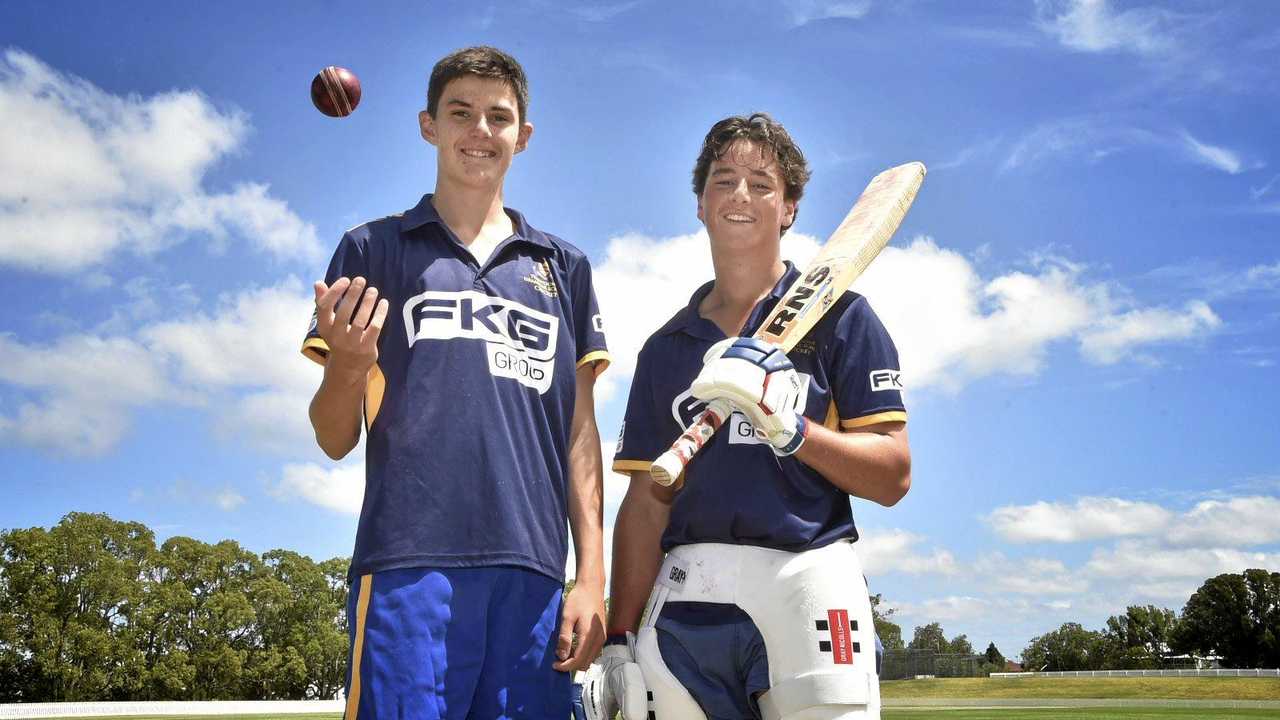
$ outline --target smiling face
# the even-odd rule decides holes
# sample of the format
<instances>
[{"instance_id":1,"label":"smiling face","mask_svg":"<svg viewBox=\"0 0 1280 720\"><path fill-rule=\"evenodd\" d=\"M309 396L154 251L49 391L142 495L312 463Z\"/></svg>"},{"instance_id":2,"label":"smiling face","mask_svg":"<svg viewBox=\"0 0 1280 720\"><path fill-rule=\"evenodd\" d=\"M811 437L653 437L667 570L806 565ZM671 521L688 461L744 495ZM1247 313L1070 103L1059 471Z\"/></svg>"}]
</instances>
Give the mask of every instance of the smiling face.
<instances>
[{"instance_id":1,"label":"smiling face","mask_svg":"<svg viewBox=\"0 0 1280 720\"><path fill-rule=\"evenodd\" d=\"M528 122L520 122L516 96L510 85L502 80L466 75L449 82L442 92L434 117L425 109L418 114L422 136L437 148L437 185L452 184L472 188L499 188L515 154L524 150L534 127Z\"/></svg>"},{"instance_id":2,"label":"smiling face","mask_svg":"<svg viewBox=\"0 0 1280 720\"><path fill-rule=\"evenodd\" d=\"M778 244L783 230L793 223L797 202L785 199L785 186L772 151L749 140L737 140L710 164L705 185L698 199L698 217L706 226L714 248L742 249L761 243Z\"/></svg>"}]
</instances>

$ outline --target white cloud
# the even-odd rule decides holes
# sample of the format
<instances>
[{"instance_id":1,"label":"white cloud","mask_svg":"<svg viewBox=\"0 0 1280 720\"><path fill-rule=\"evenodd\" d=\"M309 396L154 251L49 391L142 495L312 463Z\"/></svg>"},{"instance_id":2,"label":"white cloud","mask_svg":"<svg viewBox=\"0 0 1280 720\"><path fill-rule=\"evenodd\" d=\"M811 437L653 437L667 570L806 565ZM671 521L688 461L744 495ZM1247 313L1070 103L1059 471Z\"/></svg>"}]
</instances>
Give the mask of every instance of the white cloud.
<instances>
[{"instance_id":1,"label":"white cloud","mask_svg":"<svg viewBox=\"0 0 1280 720\"><path fill-rule=\"evenodd\" d=\"M1101 319L1081 336L1081 350L1087 359L1102 364L1111 364L1119 361L1138 346L1170 341L1181 341L1203 336L1221 325L1221 320L1205 302L1193 300L1180 312L1162 308L1139 309Z\"/></svg>"},{"instance_id":2,"label":"white cloud","mask_svg":"<svg viewBox=\"0 0 1280 720\"><path fill-rule=\"evenodd\" d=\"M1197 586L1205 579L1223 573L1237 573L1249 568L1272 568L1280 566L1280 553L1252 552L1220 547L1170 548L1160 546L1150 541L1127 540L1117 543L1114 547L1095 550L1085 567L1086 572L1099 577L1122 578L1128 583L1185 579Z\"/></svg>"},{"instance_id":3,"label":"white cloud","mask_svg":"<svg viewBox=\"0 0 1280 720\"><path fill-rule=\"evenodd\" d=\"M245 498L239 493L229 487L221 490L214 494L213 499L214 504L224 511L231 511L237 508L245 502Z\"/></svg>"},{"instance_id":4,"label":"white cloud","mask_svg":"<svg viewBox=\"0 0 1280 720\"><path fill-rule=\"evenodd\" d=\"M209 392L226 393L230 404L223 409L219 422L223 430L236 433L262 448L296 453L299 446L312 449L314 441L306 409L323 373L320 367L300 354L299 348L314 306L313 297L297 278L289 278L276 286L242 291L220 299L212 315L198 314L145 327L140 334L146 344L160 356L168 359L183 384Z\"/></svg>"},{"instance_id":5,"label":"white cloud","mask_svg":"<svg viewBox=\"0 0 1280 720\"><path fill-rule=\"evenodd\" d=\"M1080 159L1090 163L1098 162L1118 153L1141 148L1153 149L1174 158L1228 173L1233 175L1258 166L1257 162L1246 161L1238 151L1199 140L1185 130L1171 131L1153 130L1098 116L1079 116L1058 119L1041 124L1013 143L1002 165L1005 171L1030 166L1055 158Z\"/></svg>"},{"instance_id":6,"label":"white cloud","mask_svg":"<svg viewBox=\"0 0 1280 720\"><path fill-rule=\"evenodd\" d=\"M1041 501L1030 505L998 507L983 519L1005 540L1018 543L1035 542L1057 542L1064 543L1109 538L1150 534L1166 527L1174 514L1155 504L1103 497L1086 497L1080 499L1073 505Z\"/></svg>"},{"instance_id":7,"label":"white cloud","mask_svg":"<svg viewBox=\"0 0 1280 720\"><path fill-rule=\"evenodd\" d=\"M593 3L576 7L563 7L565 11L574 17L586 22L597 23L607 22L620 15L626 13L640 4L640 0L629 0L631 1L608 4L601 4Z\"/></svg>"},{"instance_id":8,"label":"white cloud","mask_svg":"<svg viewBox=\"0 0 1280 720\"><path fill-rule=\"evenodd\" d=\"M873 6L871 0L784 0L791 15L791 23L795 28L816 21L832 19L857 20L867 15Z\"/></svg>"},{"instance_id":9,"label":"white cloud","mask_svg":"<svg viewBox=\"0 0 1280 720\"><path fill-rule=\"evenodd\" d=\"M16 414L0 415L0 438L73 455L101 455L123 438L135 409L155 404L205 405L215 417L216 426L261 448L296 455L300 449L316 450L306 409L321 377L321 368L300 354L299 347L314 306L309 289L292 277L273 287L250 289L220 298L211 316L198 312L109 337L82 334L68 335L46 346L27 345L0 334L0 381L30 392L35 398L18 406ZM137 302L135 312L148 317L152 293L144 284L128 292ZM131 320L122 316L107 323L113 327L132 326Z\"/></svg>"},{"instance_id":10,"label":"white cloud","mask_svg":"<svg viewBox=\"0 0 1280 720\"><path fill-rule=\"evenodd\" d=\"M1200 141L1184 130L1180 135L1186 149L1193 161L1197 162L1233 175L1238 174L1245 169L1243 162L1237 153L1225 148L1204 143Z\"/></svg>"},{"instance_id":11,"label":"white cloud","mask_svg":"<svg viewBox=\"0 0 1280 720\"><path fill-rule=\"evenodd\" d=\"M1076 341L1087 360L1113 364L1149 344L1202 337L1221 322L1204 302L1190 303L1184 311L1123 306L1110 285L1084 282L1084 267L1058 258L1038 258L1030 272L1015 271L986 280L970 260L921 236L905 245L887 247L853 287L868 298L897 343L908 389L940 387L954 392L976 378L997 374L1032 375L1038 373L1053 342ZM633 373L635 358L644 340L686 302L694 289L713 276L705 231L666 239L629 235L610 240L604 261L596 268L596 284L615 362L596 388L601 403L608 401ZM818 249L818 242L810 236L790 232L784 237L783 255L803 267Z\"/></svg>"},{"instance_id":12,"label":"white cloud","mask_svg":"<svg viewBox=\"0 0 1280 720\"><path fill-rule=\"evenodd\" d=\"M704 229L692 234L660 239L636 234L628 234L608 240L604 262L596 263L594 281L614 362L597 384L596 393L600 403L610 400L620 384L626 382L634 371L636 357L645 339L688 302L693 291L713 277L708 237ZM783 241L783 256L802 263L812 258L819 244L814 238L789 231Z\"/></svg>"},{"instance_id":13,"label":"white cloud","mask_svg":"<svg viewBox=\"0 0 1280 720\"><path fill-rule=\"evenodd\" d=\"M293 214L282 201L267 196L265 185L237 184L230 193L209 193L203 181L215 164L241 147L250 126L238 111L221 111L196 91L173 91L148 97L112 95L79 78L61 73L28 54L10 48L0 58L0 124L7 129L0 137L0 263L40 272L66 274L107 262L120 250L146 255L182 241L191 232L203 233L220 243L230 236L246 237L253 246L278 258L314 261L323 255L313 227Z\"/></svg>"},{"instance_id":14,"label":"white cloud","mask_svg":"<svg viewBox=\"0 0 1280 720\"><path fill-rule=\"evenodd\" d=\"M974 565L974 572L984 579L984 586L1002 592L1035 596L1052 595L1071 595L1081 593L1088 589L1088 581L1071 572L1060 560L1048 558L1031 558L1019 560L1010 559L998 552L981 557Z\"/></svg>"},{"instance_id":15,"label":"white cloud","mask_svg":"<svg viewBox=\"0 0 1280 720\"><path fill-rule=\"evenodd\" d=\"M958 571L954 556L947 550L936 548L926 553L919 553L915 548L923 538L918 535L899 529L882 530L863 530L858 541L854 546L862 563L864 573L870 578L896 572L913 575L932 574L948 576L955 575Z\"/></svg>"},{"instance_id":16,"label":"white cloud","mask_svg":"<svg viewBox=\"0 0 1280 720\"><path fill-rule=\"evenodd\" d=\"M103 454L118 441L129 428L130 409L166 399L177 399L161 365L143 345L128 338L104 338L92 335L69 335L46 347L25 344L0 334L0 380L39 396L39 401L20 403L16 415L0 416L0 438L75 456L94 456Z\"/></svg>"},{"instance_id":17,"label":"white cloud","mask_svg":"<svg viewBox=\"0 0 1280 720\"><path fill-rule=\"evenodd\" d=\"M297 498L342 514L358 517L362 507L365 479L364 457L353 457L336 466L323 466L312 463L284 465L280 481L272 488L272 493L282 499Z\"/></svg>"},{"instance_id":18,"label":"white cloud","mask_svg":"<svg viewBox=\"0 0 1280 720\"><path fill-rule=\"evenodd\" d=\"M895 604L899 615L922 623L935 622L945 623L978 621L992 616L996 611L996 604L990 599L968 596L953 595L940 598L932 598L917 602L903 602Z\"/></svg>"},{"instance_id":19,"label":"white cloud","mask_svg":"<svg viewBox=\"0 0 1280 720\"><path fill-rule=\"evenodd\" d=\"M1260 187L1251 187L1250 192L1251 198L1256 201L1267 195L1280 179L1280 174L1277 174Z\"/></svg>"},{"instance_id":20,"label":"white cloud","mask_svg":"<svg viewBox=\"0 0 1280 720\"><path fill-rule=\"evenodd\" d=\"M1082 52L1124 51L1141 55L1154 55L1172 50L1175 46L1170 26L1171 14L1159 8L1135 8L1118 12L1112 9L1106 0L1068 0L1064 3L1047 0L1038 0L1036 26L1068 48Z\"/></svg>"},{"instance_id":21,"label":"white cloud","mask_svg":"<svg viewBox=\"0 0 1280 720\"><path fill-rule=\"evenodd\" d=\"M1171 533L1168 542L1178 545L1224 546L1248 547L1280 542L1280 498L1269 496L1250 496L1218 500L1209 500L1201 502L1179 518L1174 525L1177 533Z\"/></svg>"}]
</instances>

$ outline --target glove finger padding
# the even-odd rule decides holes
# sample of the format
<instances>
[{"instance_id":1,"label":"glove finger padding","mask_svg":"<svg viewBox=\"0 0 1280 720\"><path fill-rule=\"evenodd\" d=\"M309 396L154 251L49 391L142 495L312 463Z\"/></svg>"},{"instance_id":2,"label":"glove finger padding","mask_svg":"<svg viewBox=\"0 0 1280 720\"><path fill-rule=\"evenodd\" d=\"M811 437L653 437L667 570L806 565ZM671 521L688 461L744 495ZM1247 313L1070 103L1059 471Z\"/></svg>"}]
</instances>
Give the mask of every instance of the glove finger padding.
<instances>
[{"instance_id":1,"label":"glove finger padding","mask_svg":"<svg viewBox=\"0 0 1280 720\"><path fill-rule=\"evenodd\" d=\"M617 694L621 696L618 700L622 714L623 720L647 720L648 714L648 707L647 690L640 667L637 663L631 662L623 664L614 670L617 680L612 684Z\"/></svg>"},{"instance_id":2,"label":"glove finger padding","mask_svg":"<svg viewBox=\"0 0 1280 720\"><path fill-rule=\"evenodd\" d=\"M800 421L795 411L801 400L801 383L792 363L780 348L753 338L733 338L714 345L705 355L704 367L690 388L694 398L708 402L719 400L726 401L748 418L760 437L777 448L792 446Z\"/></svg>"}]
</instances>

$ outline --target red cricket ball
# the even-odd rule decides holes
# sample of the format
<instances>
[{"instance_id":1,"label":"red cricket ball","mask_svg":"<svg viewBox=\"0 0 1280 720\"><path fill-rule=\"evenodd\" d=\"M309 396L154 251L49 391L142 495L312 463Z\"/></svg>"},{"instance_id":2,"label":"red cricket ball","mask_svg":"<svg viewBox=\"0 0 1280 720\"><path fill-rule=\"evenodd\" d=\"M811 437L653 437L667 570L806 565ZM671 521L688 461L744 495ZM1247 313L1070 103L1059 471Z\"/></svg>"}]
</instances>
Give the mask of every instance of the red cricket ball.
<instances>
[{"instance_id":1,"label":"red cricket ball","mask_svg":"<svg viewBox=\"0 0 1280 720\"><path fill-rule=\"evenodd\" d=\"M346 68L329 66L319 72L314 78L311 84L311 96L314 106L329 117L344 117L352 113L361 99L361 85L356 75Z\"/></svg>"}]
</instances>

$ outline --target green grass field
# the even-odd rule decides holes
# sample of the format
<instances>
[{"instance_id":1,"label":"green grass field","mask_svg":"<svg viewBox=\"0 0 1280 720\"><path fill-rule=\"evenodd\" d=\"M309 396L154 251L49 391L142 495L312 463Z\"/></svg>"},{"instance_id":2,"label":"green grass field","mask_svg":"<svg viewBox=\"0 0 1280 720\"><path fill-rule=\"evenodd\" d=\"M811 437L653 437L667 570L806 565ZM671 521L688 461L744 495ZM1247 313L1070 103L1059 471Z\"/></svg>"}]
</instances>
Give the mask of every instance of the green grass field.
<instances>
[{"instance_id":1,"label":"green grass field","mask_svg":"<svg viewBox=\"0 0 1280 720\"><path fill-rule=\"evenodd\" d=\"M1149 677L1144 678L966 678L888 681L881 683L881 696L887 698L985 698L990 699L1029 698L1166 699L1280 700L1280 678Z\"/></svg>"},{"instance_id":2,"label":"green grass field","mask_svg":"<svg viewBox=\"0 0 1280 720\"><path fill-rule=\"evenodd\" d=\"M998 700L1021 699L1051 700L1098 699L1241 700L1280 700L1280 679L1246 678L1150 678L973 678L891 681L880 684L884 699L915 699ZM951 720L1236 720L1280 717L1280 711L1273 709L1122 707L1035 708L890 708L883 709L884 720L921 720L940 717ZM205 716L209 720L340 720L341 714L321 714ZM191 717L132 716L108 720L191 720Z\"/></svg>"}]
</instances>

